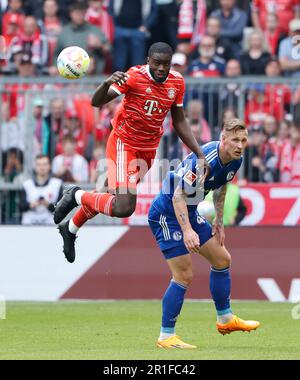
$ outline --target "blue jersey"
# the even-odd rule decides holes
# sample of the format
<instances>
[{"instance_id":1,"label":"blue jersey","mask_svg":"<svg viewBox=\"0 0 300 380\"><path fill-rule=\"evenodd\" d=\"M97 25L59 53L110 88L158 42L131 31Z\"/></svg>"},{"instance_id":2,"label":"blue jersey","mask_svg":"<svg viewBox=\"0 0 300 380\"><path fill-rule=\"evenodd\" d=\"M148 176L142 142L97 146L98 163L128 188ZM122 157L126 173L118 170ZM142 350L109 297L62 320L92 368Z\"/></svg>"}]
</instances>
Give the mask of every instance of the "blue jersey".
<instances>
[{"instance_id":1,"label":"blue jersey","mask_svg":"<svg viewBox=\"0 0 300 380\"><path fill-rule=\"evenodd\" d=\"M201 146L203 152L211 168L209 177L205 179L204 188L199 192L200 189L198 181L200 176L197 157L194 153L190 153L175 170L168 172L166 177L163 182L161 191L154 200L152 205L156 210L165 215L173 216L176 218L172 202L172 198L175 190L178 185L182 188L187 195L187 206L190 215L194 215L198 205L211 190L217 189L228 182L231 181L240 167L242 162L242 158L232 161L225 165L221 161L219 155L219 141L214 141Z\"/></svg>"}]
</instances>

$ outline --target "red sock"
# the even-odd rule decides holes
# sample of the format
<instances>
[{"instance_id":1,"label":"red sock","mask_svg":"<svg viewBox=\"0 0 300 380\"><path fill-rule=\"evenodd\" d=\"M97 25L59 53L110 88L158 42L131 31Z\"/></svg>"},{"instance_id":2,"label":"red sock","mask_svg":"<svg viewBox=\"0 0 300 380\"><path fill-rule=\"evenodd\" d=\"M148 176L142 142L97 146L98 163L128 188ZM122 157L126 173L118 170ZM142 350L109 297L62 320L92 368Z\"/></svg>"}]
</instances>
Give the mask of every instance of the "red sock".
<instances>
[{"instance_id":1,"label":"red sock","mask_svg":"<svg viewBox=\"0 0 300 380\"><path fill-rule=\"evenodd\" d=\"M81 200L81 202L83 207L88 207L89 211L89 212L93 212L100 213L107 215L112 216L112 212L113 200L115 199L115 195L113 195L109 193L92 193L86 192L82 195Z\"/></svg>"},{"instance_id":2,"label":"red sock","mask_svg":"<svg viewBox=\"0 0 300 380\"><path fill-rule=\"evenodd\" d=\"M91 209L87 206L81 206L78 211L74 214L73 218L72 218L75 225L79 228L90 219L91 219L99 213Z\"/></svg>"}]
</instances>

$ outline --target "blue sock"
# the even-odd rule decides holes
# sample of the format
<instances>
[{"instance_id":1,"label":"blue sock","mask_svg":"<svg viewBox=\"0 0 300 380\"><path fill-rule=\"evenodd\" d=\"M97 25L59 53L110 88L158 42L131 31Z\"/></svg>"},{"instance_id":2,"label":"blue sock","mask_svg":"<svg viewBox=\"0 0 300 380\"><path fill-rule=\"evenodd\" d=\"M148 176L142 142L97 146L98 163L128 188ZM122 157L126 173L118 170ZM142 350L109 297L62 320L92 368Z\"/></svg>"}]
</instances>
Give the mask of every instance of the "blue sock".
<instances>
[{"instance_id":1,"label":"blue sock","mask_svg":"<svg viewBox=\"0 0 300 380\"><path fill-rule=\"evenodd\" d=\"M175 333L175 326L178 315L179 316L184 300L185 293L187 289L185 286L178 283L173 280L171 280L170 284L165 293L162 302L162 322L161 333L171 334Z\"/></svg>"},{"instance_id":2,"label":"blue sock","mask_svg":"<svg viewBox=\"0 0 300 380\"><path fill-rule=\"evenodd\" d=\"M210 278L210 289L215 305L219 321L222 320L222 316L229 315L233 315L230 307L230 295L231 287L230 268L228 267L220 270L215 268L211 267ZM226 320L221 322L226 323Z\"/></svg>"}]
</instances>

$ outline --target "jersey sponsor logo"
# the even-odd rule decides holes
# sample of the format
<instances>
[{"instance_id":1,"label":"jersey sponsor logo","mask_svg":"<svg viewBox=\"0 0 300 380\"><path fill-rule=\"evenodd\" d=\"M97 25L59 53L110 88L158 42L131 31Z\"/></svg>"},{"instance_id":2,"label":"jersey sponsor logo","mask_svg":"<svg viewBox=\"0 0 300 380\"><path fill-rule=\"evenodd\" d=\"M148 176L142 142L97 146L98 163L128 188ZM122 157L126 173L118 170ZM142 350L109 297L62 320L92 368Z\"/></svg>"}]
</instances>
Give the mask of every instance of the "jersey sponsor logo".
<instances>
[{"instance_id":1,"label":"jersey sponsor logo","mask_svg":"<svg viewBox=\"0 0 300 380\"><path fill-rule=\"evenodd\" d=\"M196 181L197 177L197 175L190 170L189 169L185 175L184 175L183 179L188 185L192 186L195 181Z\"/></svg>"},{"instance_id":2,"label":"jersey sponsor logo","mask_svg":"<svg viewBox=\"0 0 300 380\"><path fill-rule=\"evenodd\" d=\"M175 231L172 236L174 237L172 238L176 241L178 241L182 240L182 233L179 231Z\"/></svg>"},{"instance_id":3,"label":"jersey sponsor logo","mask_svg":"<svg viewBox=\"0 0 300 380\"><path fill-rule=\"evenodd\" d=\"M176 90L172 88L168 90L168 96L170 99L174 99L176 92Z\"/></svg>"},{"instance_id":4,"label":"jersey sponsor logo","mask_svg":"<svg viewBox=\"0 0 300 380\"><path fill-rule=\"evenodd\" d=\"M152 116L154 112L158 112L161 113L162 111L158 106L158 101L154 100L147 100L146 99L144 108L147 112L146 113L147 116Z\"/></svg>"},{"instance_id":5,"label":"jersey sponsor logo","mask_svg":"<svg viewBox=\"0 0 300 380\"><path fill-rule=\"evenodd\" d=\"M227 175L226 179L227 181L231 181L233 178L235 174L235 172L234 171L230 171Z\"/></svg>"},{"instance_id":6,"label":"jersey sponsor logo","mask_svg":"<svg viewBox=\"0 0 300 380\"><path fill-rule=\"evenodd\" d=\"M198 224L202 224L206 222L205 218L198 214L197 217L197 222Z\"/></svg>"}]
</instances>

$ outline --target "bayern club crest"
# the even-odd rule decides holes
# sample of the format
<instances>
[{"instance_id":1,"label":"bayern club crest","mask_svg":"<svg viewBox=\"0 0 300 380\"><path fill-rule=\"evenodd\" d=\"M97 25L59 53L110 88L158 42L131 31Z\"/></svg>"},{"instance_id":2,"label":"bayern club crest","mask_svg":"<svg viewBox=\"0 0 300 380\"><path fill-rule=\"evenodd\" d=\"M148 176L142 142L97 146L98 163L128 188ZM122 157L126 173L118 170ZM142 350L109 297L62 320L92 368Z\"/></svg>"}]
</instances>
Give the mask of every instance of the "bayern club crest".
<instances>
[{"instance_id":1,"label":"bayern club crest","mask_svg":"<svg viewBox=\"0 0 300 380\"><path fill-rule=\"evenodd\" d=\"M176 93L175 89L169 89L168 92L168 96L171 100L172 99L174 98Z\"/></svg>"}]
</instances>

